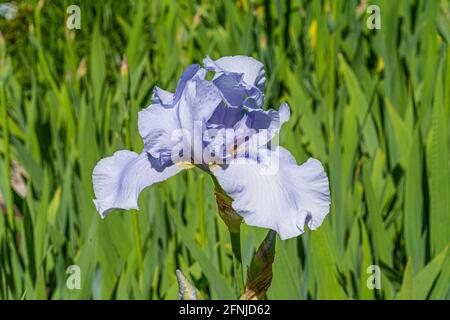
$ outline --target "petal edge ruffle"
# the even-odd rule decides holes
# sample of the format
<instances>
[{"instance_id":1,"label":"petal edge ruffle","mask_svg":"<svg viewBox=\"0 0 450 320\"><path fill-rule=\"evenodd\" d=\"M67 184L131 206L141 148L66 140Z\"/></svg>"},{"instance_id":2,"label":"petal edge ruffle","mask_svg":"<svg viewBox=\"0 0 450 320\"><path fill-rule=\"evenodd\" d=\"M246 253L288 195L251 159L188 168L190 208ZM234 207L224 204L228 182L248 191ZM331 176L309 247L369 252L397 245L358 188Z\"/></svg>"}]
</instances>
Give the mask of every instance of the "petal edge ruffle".
<instances>
[{"instance_id":1,"label":"petal edge ruffle","mask_svg":"<svg viewBox=\"0 0 450 320\"><path fill-rule=\"evenodd\" d=\"M264 157L266 163L259 163L252 159L239 158L234 160L228 165L215 167L211 171L218 180L221 186L233 199L232 207L242 216L247 224L254 226L268 228L277 231L283 240L297 236L303 233L305 224L313 230L320 226L324 218L329 212L330 200L328 179L320 162L311 158L300 166L293 162L289 152L284 149L279 154L266 148L266 152L270 153L270 162Z\"/></svg>"},{"instance_id":2,"label":"petal edge ruffle","mask_svg":"<svg viewBox=\"0 0 450 320\"><path fill-rule=\"evenodd\" d=\"M99 161L95 167L92 176L95 196L94 203L99 214L104 218L111 209L138 209L138 198L141 191L152 184L163 181L179 172L183 169L175 165L168 167L160 167L157 165L153 165L149 156L145 151L140 154L126 150L121 150L114 153L113 156L105 158Z\"/></svg>"}]
</instances>

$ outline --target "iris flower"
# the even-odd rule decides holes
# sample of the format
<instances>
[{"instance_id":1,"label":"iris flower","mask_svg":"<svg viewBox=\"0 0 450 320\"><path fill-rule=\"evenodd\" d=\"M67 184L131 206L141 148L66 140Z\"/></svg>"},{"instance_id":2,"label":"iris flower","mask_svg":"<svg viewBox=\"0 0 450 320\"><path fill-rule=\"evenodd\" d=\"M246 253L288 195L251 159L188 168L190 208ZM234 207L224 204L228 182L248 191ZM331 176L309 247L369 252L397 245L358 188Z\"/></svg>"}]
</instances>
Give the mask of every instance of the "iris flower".
<instances>
[{"instance_id":1,"label":"iris flower","mask_svg":"<svg viewBox=\"0 0 450 320\"><path fill-rule=\"evenodd\" d=\"M93 184L96 198L94 202L97 210L103 218L113 209L138 209L138 197L143 189L173 176L181 171L195 166L211 175L232 200L232 208L250 225L275 230L283 240L304 233L305 225L314 230L319 227L329 211L330 200L328 179L320 162L311 158L299 166L288 150L272 142L282 125L291 115L287 104L283 103L278 110L263 110L265 77L263 64L248 56L229 56L214 61L207 56L203 62L203 68L196 64L189 66L182 74L174 94L155 86L151 105L138 113L138 129L144 143L144 150L139 154L126 150L117 151L113 155L98 162L93 172ZM213 73L212 80L207 80L209 73Z\"/></svg>"}]
</instances>

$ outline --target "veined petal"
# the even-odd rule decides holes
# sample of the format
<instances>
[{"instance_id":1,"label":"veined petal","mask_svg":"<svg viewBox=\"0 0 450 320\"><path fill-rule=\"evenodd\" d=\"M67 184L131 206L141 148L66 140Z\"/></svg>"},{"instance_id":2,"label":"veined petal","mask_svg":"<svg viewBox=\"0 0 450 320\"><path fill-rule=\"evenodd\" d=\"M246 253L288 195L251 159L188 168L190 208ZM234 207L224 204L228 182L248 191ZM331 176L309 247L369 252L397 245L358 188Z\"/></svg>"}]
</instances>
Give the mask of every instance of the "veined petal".
<instances>
[{"instance_id":1,"label":"veined petal","mask_svg":"<svg viewBox=\"0 0 450 320\"><path fill-rule=\"evenodd\" d=\"M126 150L116 151L112 157L105 158L99 161L94 169L92 179L93 177L94 192L96 197L94 203L98 212L103 218L111 210L116 208L123 209L138 209L138 198L141 191L145 188L155 183L163 181L179 172L183 169L176 165L168 167L159 166L157 163L152 164L152 160L146 152L139 154Z\"/></svg>"},{"instance_id":2,"label":"veined petal","mask_svg":"<svg viewBox=\"0 0 450 320\"><path fill-rule=\"evenodd\" d=\"M244 108L237 108L226 106L224 103L220 103L208 121L207 126L211 128L233 128L237 123L240 120L244 117L245 113Z\"/></svg>"},{"instance_id":3,"label":"veined petal","mask_svg":"<svg viewBox=\"0 0 450 320\"><path fill-rule=\"evenodd\" d=\"M264 102L264 94L256 87L252 87L249 89L247 89L247 97L244 99L243 104L246 107L250 109L259 109L263 106Z\"/></svg>"},{"instance_id":4,"label":"veined petal","mask_svg":"<svg viewBox=\"0 0 450 320\"><path fill-rule=\"evenodd\" d=\"M182 129L184 134L183 139L185 148L182 150L190 150L190 158L194 160L197 163L201 163L203 158L203 133L206 128L206 122L212 115L218 106L223 103L222 98L218 90L211 82L198 78L194 78L186 83L185 91L180 100L178 110L178 115Z\"/></svg>"},{"instance_id":5,"label":"veined petal","mask_svg":"<svg viewBox=\"0 0 450 320\"><path fill-rule=\"evenodd\" d=\"M208 149L208 154L214 154L213 162L220 164L227 163L228 159L242 157L257 159L257 153L260 147L266 147L280 129L283 123L288 120L290 113L288 105L283 103L278 111L274 110L265 111L261 109L255 110L245 111L241 108L236 108L219 106L214 113L212 118L207 122L207 130L204 136L204 140Z\"/></svg>"},{"instance_id":6,"label":"veined petal","mask_svg":"<svg viewBox=\"0 0 450 320\"><path fill-rule=\"evenodd\" d=\"M271 137L278 132L282 125L289 119L290 115L290 111L288 105L285 103L283 103L278 111L271 109L267 111L261 110L251 110L248 114L248 116L246 120L246 124L248 128L256 130L268 130L272 133Z\"/></svg>"},{"instance_id":7,"label":"veined petal","mask_svg":"<svg viewBox=\"0 0 450 320\"><path fill-rule=\"evenodd\" d=\"M210 119L216 109L222 102L222 98L217 88L210 82L206 80L202 80L197 78L187 82L185 91L181 98L178 109L178 116L180 120L181 127L189 132L191 136L191 144L194 144L194 139L200 139L200 141L195 141L201 143L201 137L203 128L207 120Z\"/></svg>"},{"instance_id":8,"label":"veined petal","mask_svg":"<svg viewBox=\"0 0 450 320\"><path fill-rule=\"evenodd\" d=\"M155 86L153 92L152 100L152 104L160 104L164 106L168 106L168 107L172 106L174 94L170 92Z\"/></svg>"},{"instance_id":9,"label":"veined petal","mask_svg":"<svg viewBox=\"0 0 450 320\"><path fill-rule=\"evenodd\" d=\"M193 78L199 72L200 68L201 67L197 64L192 64L183 72L178 82L175 94L174 95L174 99L173 104L177 103L181 97L185 88L187 82Z\"/></svg>"},{"instance_id":10,"label":"veined petal","mask_svg":"<svg viewBox=\"0 0 450 320\"><path fill-rule=\"evenodd\" d=\"M180 105L184 105L184 97L190 94L191 89L186 88L188 83L201 81L208 82L205 79L206 71L197 64L192 64L182 74L178 83L175 95L158 87L154 87L154 93L152 99L154 103L145 109L139 112L138 123L138 128L144 142L145 148L152 156L159 160L162 165L168 165L173 163L172 158L178 159L180 155L172 153L177 153L181 150L184 150L184 143L186 139L186 130L189 131L192 126L188 126L188 128L183 128L179 118L179 111ZM183 124L187 127L187 121ZM203 91L198 94L205 94ZM202 103L195 100L195 103Z\"/></svg>"},{"instance_id":11,"label":"veined petal","mask_svg":"<svg viewBox=\"0 0 450 320\"><path fill-rule=\"evenodd\" d=\"M185 88L186 82L193 78L205 79L206 71L197 64L192 64L182 73L179 80L177 84L176 92L172 93L156 86L154 88L152 98L152 104L160 104L166 107L173 107L179 100Z\"/></svg>"},{"instance_id":12,"label":"veined petal","mask_svg":"<svg viewBox=\"0 0 450 320\"><path fill-rule=\"evenodd\" d=\"M212 81L223 95L227 102L232 106L241 106L247 94L246 91L246 87L233 77L227 74L222 74Z\"/></svg>"},{"instance_id":13,"label":"veined petal","mask_svg":"<svg viewBox=\"0 0 450 320\"><path fill-rule=\"evenodd\" d=\"M216 72L218 76L223 73L227 74L232 73L242 74L243 76L242 80L249 86L256 86L262 93L264 89L265 80L265 76L264 65L260 62L252 57L244 56L229 56L227 57L223 57L217 60L213 61L211 58L207 57L203 60L203 64L207 70L212 70Z\"/></svg>"},{"instance_id":14,"label":"veined petal","mask_svg":"<svg viewBox=\"0 0 450 320\"><path fill-rule=\"evenodd\" d=\"M235 127L236 131L244 136L237 138L237 140L240 145L241 141L246 141L247 146L242 145L240 149L247 150L249 146L251 148L264 146L278 133L281 127L290 117L290 111L287 104L283 103L278 111L271 109L267 111L261 110L263 109L250 110L247 114Z\"/></svg>"},{"instance_id":15,"label":"veined petal","mask_svg":"<svg viewBox=\"0 0 450 320\"><path fill-rule=\"evenodd\" d=\"M279 147L272 151L267 149L263 150L267 155L258 158L263 161L257 161L253 159L243 158L234 159L226 166L216 166L210 169L218 180L223 189L233 198L232 206L245 220L248 225L273 229L279 233L282 240L297 236L303 233L305 224L313 230L320 226L324 218L329 212L330 199L328 179L320 162L311 158L300 166L293 162L293 158L285 148L277 154Z\"/></svg>"},{"instance_id":16,"label":"veined petal","mask_svg":"<svg viewBox=\"0 0 450 320\"><path fill-rule=\"evenodd\" d=\"M244 105L252 109L260 108L263 104L264 100L264 95L258 88L253 86L250 87L246 86L238 77L232 76L236 74L221 74L213 80L214 85L218 88L229 105L236 107Z\"/></svg>"},{"instance_id":17,"label":"veined petal","mask_svg":"<svg viewBox=\"0 0 450 320\"><path fill-rule=\"evenodd\" d=\"M145 150L164 164L169 164L172 150L177 147L182 143L182 139L180 125L176 108L167 108L159 104L153 104L139 112L138 117L138 130L144 142Z\"/></svg>"}]
</instances>

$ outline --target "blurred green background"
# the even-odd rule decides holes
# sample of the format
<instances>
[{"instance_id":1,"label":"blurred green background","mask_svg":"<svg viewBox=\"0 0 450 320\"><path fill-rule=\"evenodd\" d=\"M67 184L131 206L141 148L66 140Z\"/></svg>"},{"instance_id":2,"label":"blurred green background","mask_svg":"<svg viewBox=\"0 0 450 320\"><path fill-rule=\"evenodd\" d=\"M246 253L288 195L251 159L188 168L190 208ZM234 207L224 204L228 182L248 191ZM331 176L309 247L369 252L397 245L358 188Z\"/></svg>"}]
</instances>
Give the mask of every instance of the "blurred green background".
<instances>
[{"instance_id":1,"label":"blurred green background","mask_svg":"<svg viewBox=\"0 0 450 320\"><path fill-rule=\"evenodd\" d=\"M142 192L139 212L114 212L102 221L94 209L91 176L95 162L121 148L140 152L143 145L137 129L137 112L149 104L154 84L172 91L183 69L209 55L214 59L227 55L252 55L266 66L266 107L278 107L283 100L289 103L293 116L283 128L279 141L302 163L311 155L323 161L330 179L332 202L331 212L320 229L277 244L273 280L267 299L450 299L450 260L448 250L450 238L450 173L449 151L450 131L450 4L448 0L312 1L158 1L16 1L17 12L10 21L0 16L0 191L0 299L173 299L177 297L176 268L182 269L206 298L234 298L231 246L227 229L218 217L210 179L192 169ZM267 230L243 226L242 246L245 266ZM81 30L66 29L67 7L73 3L81 8ZM381 30L368 30L366 5L377 4L381 10ZM69 290L66 285L68 265L81 266L81 290ZM366 286L369 265L379 265L381 272L381 290L371 290Z\"/></svg>"}]
</instances>

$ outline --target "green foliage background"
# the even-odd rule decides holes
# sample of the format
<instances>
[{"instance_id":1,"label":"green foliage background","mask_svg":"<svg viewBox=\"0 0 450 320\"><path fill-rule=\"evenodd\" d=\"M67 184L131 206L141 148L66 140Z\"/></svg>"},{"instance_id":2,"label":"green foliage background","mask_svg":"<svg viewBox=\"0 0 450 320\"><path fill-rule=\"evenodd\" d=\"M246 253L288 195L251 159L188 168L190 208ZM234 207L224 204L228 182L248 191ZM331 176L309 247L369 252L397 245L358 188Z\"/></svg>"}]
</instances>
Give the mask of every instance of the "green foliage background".
<instances>
[{"instance_id":1,"label":"green foliage background","mask_svg":"<svg viewBox=\"0 0 450 320\"><path fill-rule=\"evenodd\" d=\"M329 175L332 199L331 212L322 227L292 240L277 242L273 283L268 292L268 299L449 299L450 263L448 248L450 237L450 164L449 160L450 90L450 3L446 0L300 1L125 1L20 1L18 16L11 21L0 18L2 36L0 63L0 186L3 196L0 218L0 299L172 299L177 298L176 267L184 271L206 298L234 298L230 241L226 228L217 215L211 180L193 169L146 190L140 197L140 212L114 212L102 221L94 209L91 175L95 162L122 147L140 152L143 145L137 129L137 112L149 104L153 85L173 90L183 69L209 55L213 58L239 54L250 55L264 62L267 71L266 107L278 107L281 101L289 102L293 117L283 128L279 141L301 162L312 156L322 160ZM267 231L244 226L242 242L245 266ZM81 30L70 31L65 27L66 9L72 3L81 7ZM368 30L365 4L378 4L381 10L381 30ZM81 290L66 289L66 268L74 263L81 267ZM367 289L368 267L374 263L381 268L381 290ZM14 168L25 168L26 196L17 191ZM128 73L120 65L125 55L128 62Z\"/></svg>"}]
</instances>

